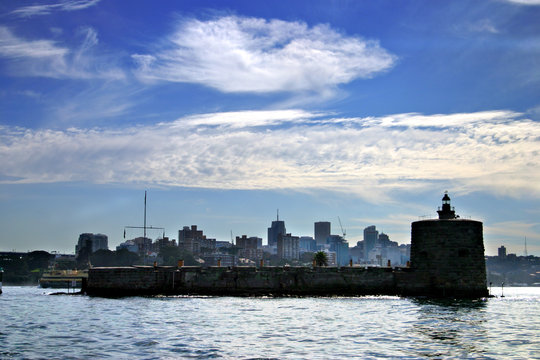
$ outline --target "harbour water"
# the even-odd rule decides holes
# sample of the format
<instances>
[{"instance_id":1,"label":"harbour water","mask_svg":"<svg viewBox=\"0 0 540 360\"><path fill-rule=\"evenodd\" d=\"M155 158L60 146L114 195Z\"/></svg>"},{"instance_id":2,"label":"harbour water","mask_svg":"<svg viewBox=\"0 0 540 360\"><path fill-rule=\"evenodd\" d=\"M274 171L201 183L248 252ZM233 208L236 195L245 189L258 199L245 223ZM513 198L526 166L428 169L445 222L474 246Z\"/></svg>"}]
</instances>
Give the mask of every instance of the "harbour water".
<instances>
[{"instance_id":1,"label":"harbour water","mask_svg":"<svg viewBox=\"0 0 540 360\"><path fill-rule=\"evenodd\" d=\"M391 358L420 359L429 358L540 359L540 288L504 288L504 297L500 297L501 288L493 289L494 298L475 301L440 301L393 297L270 298L196 297L140 297L113 299L81 296L49 295L60 290L4 286L4 292L0 297L0 359L134 359L211 358L252 359L256 358L333 359L353 358L370 359Z\"/></svg>"}]
</instances>

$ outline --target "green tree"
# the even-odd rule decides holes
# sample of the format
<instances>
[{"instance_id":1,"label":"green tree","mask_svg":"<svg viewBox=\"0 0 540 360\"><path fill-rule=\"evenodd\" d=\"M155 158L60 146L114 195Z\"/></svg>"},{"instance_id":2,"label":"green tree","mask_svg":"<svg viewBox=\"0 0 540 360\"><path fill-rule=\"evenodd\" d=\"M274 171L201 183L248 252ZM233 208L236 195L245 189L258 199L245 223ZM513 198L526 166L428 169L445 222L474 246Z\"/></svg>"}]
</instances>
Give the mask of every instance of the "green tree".
<instances>
[{"instance_id":1,"label":"green tree","mask_svg":"<svg viewBox=\"0 0 540 360\"><path fill-rule=\"evenodd\" d=\"M115 252L114 252L110 250L100 249L90 255L90 262L92 266L99 267L104 267L115 266L116 264L116 259Z\"/></svg>"},{"instance_id":2,"label":"green tree","mask_svg":"<svg viewBox=\"0 0 540 360\"><path fill-rule=\"evenodd\" d=\"M176 246L165 246L161 248L158 256L163 260L163 265L173 266L177 265L178 260L184 260L184 265L189 266L193 266L200 265L195 259L193 255L189 252L182 249Z\"/></svg>"},{"instance_id":3,"label":"green tree","mask_svg":"<svg viewBox=\"0 0 540 360\"><path fill-rule=\"evenodd\" d=\"M328 258L326 253L322 251L318 251L314 256L313 258L317 266L327 266L328 264Z\"/></svg>"},{"instance_id":4,"label":"green tree","mask_svg":"<svg viewBox=\"0 0 540 360\"><path fill-rule=\"evenodd\" d=\"M312 263L314 257L314 253L312 252L305 252L300 255L300 257L299 261L302 265L306 265L310 266Z\"/></svg>"},{"instance_id":5,"label":"green tree","mask_svg":"<svg viewBox=\"0 0 540 360\"><path fill-rule=\"evenodd\" d=\"M118 266L130 266L136 264L141 261L140 256L136 253L132 252L125 248L124 248L117 250L115 253L115 265Z\"/></svg>"}]
</instances>

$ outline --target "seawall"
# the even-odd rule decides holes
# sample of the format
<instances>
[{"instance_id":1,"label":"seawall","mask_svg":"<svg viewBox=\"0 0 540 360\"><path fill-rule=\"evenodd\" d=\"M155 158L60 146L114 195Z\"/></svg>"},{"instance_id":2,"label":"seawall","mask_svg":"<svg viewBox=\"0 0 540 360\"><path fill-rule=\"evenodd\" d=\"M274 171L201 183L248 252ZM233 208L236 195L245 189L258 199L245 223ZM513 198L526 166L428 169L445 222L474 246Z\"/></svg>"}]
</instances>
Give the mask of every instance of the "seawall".
<instances>
[{"instance_id":1,"label":"seawall","mask_svg":"<svg viewBox=\"0 0 540 360\"><path fill-rule=\"evenodd\" d=\"M208 295L231 296L342 296L381 295L447 297L479 297L488 295L473 289L465 289L433 287L428 276L411 268L356 267L199 267L139 267L92 268L82 290L88 295L112 297L148 295Z\"/></svg>"}]
</instances>

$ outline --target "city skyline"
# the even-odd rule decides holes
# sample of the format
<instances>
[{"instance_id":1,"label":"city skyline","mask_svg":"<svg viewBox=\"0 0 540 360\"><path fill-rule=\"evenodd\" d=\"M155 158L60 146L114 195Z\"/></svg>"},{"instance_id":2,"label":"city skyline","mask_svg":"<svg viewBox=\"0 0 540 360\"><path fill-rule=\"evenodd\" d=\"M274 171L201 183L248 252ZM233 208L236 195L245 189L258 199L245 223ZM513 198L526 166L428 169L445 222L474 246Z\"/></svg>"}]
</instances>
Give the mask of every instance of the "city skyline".
<instances>
[{"instance_id":1,"label":"city skyline","mask_svg":"<svg viewBox=\"0 0 540 360\"><path fill-rule=\"evenodd\" d=\"M495 255L502 244L512 253L522 254L526 237L528 254L540 256L540 156L540 71L536 65L540 58L540 2L520 0L455 1L450 3L371 1L277 1L267 4L248 1L193 1L152 4L138 0L127 4L102 0L70 0L39 3L27 1L0 3L0 78L4 87L0 91L0 225L3 231L0 250L72 252L80 233L102 233L108 235L111 248L123 241L123 226L143 224L143 191L148 190L148 226L164 227L172 239L183 226L198 225L210 237L223 240L242 235L266 238L277 208L289 234L312 236L315 221L331 221L334 234L340 234L339 217L352 247L363 238L363 229L373 224L400 244L410 242L411 223L426 215L435 219L444 191L448 190L458 216L483 221L486 255ZM128 238L142 235L133 231Z\"/></svg>"}]
</instances>

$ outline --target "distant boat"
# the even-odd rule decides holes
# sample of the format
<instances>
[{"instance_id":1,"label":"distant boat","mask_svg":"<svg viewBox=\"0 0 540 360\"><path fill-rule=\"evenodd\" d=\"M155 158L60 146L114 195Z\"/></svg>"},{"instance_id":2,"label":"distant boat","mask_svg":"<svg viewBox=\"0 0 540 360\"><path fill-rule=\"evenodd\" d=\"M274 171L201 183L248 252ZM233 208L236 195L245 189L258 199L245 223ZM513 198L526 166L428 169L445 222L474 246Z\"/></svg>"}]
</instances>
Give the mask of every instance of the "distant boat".
<instances>
[{"instance_id":1,"label":"distant boat","mask_svg":"<svg viewBox=\"0 0 540 360\"><path fill-rule=\"evenodd\" d=\"M51 270L44 273L39 281L39 286L42 288L80 288L82 284L82 279L88 277L88 270Z\"/></svg>"}]
</instances>

